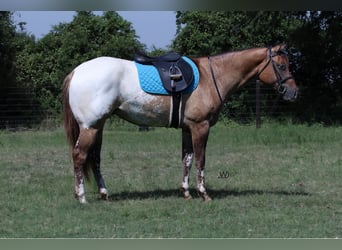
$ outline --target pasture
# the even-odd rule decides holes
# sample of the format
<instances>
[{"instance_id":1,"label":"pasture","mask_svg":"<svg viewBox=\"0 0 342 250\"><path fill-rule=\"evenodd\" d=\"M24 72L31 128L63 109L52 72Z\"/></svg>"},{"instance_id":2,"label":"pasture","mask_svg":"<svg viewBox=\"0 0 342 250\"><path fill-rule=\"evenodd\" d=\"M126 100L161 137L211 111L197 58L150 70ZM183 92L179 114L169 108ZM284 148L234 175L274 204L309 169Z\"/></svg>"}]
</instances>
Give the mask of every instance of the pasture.
<instances>
[{"instance_id":1,"label":"pasture","mask_svg":"<svg viewBox=\"0 0 342 250\"><path fill-rule=\"evenodd\" d=\"M190 182L194 199L186 201L180 195L179 189L182 175L181 164L181 130L159 128L146 132L138 132L137 127L125 124L114 129L105 130L102 151L102 170L110 195L110 202L99 200L95 183L86 183L87 205L81 205L73 196L73 171L69 150L62 130L48 131L0 132L0 215L0 237L87 238L220 238L338 238L342 237L342 156L341 152L342 128L285 124L266 123L258 130L253 126L229 125L219 124L211 129L207 149L206 180L208 191L213 200L205 204L195 193L195 165L191 170Z\"/></svg>"}]
</instances>

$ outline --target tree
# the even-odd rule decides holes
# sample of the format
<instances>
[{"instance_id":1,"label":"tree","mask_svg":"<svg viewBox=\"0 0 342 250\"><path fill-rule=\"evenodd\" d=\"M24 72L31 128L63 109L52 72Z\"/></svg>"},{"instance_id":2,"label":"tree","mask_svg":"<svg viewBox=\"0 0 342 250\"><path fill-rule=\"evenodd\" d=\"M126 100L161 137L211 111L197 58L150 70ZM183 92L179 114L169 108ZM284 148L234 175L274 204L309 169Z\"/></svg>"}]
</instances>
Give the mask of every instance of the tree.
<instances>
[{"instance_id":1,"label":"tree","mask_svg":"<svg viewBox=\"0 0 342 250\"><path fill-rule=\"evenodd\" d=\"M260 11L248 12L236 11L232 12L190 11L186 12L177 12L176 18L177 26L177 36L173 43L173 48L182 53L192 56L204 56L234 50L245 49L250 47L267 46L273 45L279 42L286 42L288 46L289 57L291 63L290 68L300 87L300 102L293 106L288 106L289 110L302 121L323 121L334 120L338 111L342 117L342 102L341 98L342 88L341 56L342 24L342 11L320 11L312 12L302 11L290 12ZM231 101L225 105L225 114L233 110L239 110L243 112L249 112L254 110L254 103L248 101L254 98L254 89L250 90L243 90L231 97ZM266 100L274 99L275 95L267 95Z\"/></svg>"},{"instance_id":2,"label":"tree","mask_svg":"<svg viewBox=\"0 0 342 250\"><path fill-rule=\"evenodd\" d=\"M17 74L19 71L18 61L17 60L19 52L30 44L34 43L34 39L28 36L24 31L24 24L20 22L21 30L20 34L16 30L16 26L12 20L12 12L0 12L0 128L18 126L22 125L28 121L27 117L31 115L34 110L34 103L27 88L21 88L17 78Z\"/></svg>"},{"instance_id":3,"label":"tree","mask_svg":"<svg viewBox=\"0 0 342 250\"><path fill-rule=\"evenodd\" d=\"M110 56L131 59L135 51L144 47L136 38L135 32L132 28L131 23L125 20L115 12L111 11L106 12L101 16L97 16L90 12L81 11L76 13L73 19L70 23L61 23L53 27L51 31L41 39L37 41L33 47L29 46L22 50L19 56L19 62L20 66L19 79L21 83L32 89L36 98L40 103L43 109L55 114L60 113L61 107L60 95L62 83L65 76L75 67L83 62L99 56Z\"/></svg>"},{"instance_id":4,"label":"tree","mask_svg":"<svg viewBox=\"0 0 342 250\"><path fill-rule=\"evenodd\" d=\"M173 43L173 48L182 53L186 53L193 56L202 56L253 47L272 45L278 42L282 42L287 40L289 31L296 28L294 18L287 12L266 12L260 11L256 12L236 11L232 12L212 11L188 11L184 12L177 12L176 17L177 31L177 35Z\"/></svg>"},{"instance_id":5,"label":"tree","mask_svg":"<svg viewBox=\"0 0 342 250\"><path fill-rule=\"evenodd\" d=\"M298 54L295 71L297 81L301 83L301 101L297 110L298 114L302 120L315 121L321 121L327 123L341 121L342 110L342 102L341 98L342 92L342 20L342 11L317 11L315 12L309 12L301 16L303 23L291 36L291 39L296 46Z\"/></svg>"},{"instance_id":6,"label":"tree","mask_svg":"<svg viewBox=\"0 0 342 250\"><path fill-rule=\"evenodd\" d=\"M11 18L12 13L10 12L0 11L0 88L3 88L9 86L14 83L14 79L15 63L14 65L15 57L16 52L14 44L15 34L15 26L12 21Z\"/></svg>"}]
</instances>

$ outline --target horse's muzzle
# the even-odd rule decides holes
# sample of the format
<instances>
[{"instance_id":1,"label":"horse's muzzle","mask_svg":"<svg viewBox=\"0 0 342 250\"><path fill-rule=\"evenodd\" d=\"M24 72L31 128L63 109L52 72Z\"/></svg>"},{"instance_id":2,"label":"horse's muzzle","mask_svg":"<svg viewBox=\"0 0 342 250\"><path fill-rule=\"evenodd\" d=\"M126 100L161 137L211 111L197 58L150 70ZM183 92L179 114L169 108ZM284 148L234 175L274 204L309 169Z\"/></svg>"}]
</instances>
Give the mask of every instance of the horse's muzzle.
<instances>
[{"instance_id":1,"label":"horse's muzzle","mask_svg":"<svg viewBox=\"0 0 342 250\"><path fill-rule=\"evenodd\" d=\"M282 95L283 93L283 98L286 102L287 101L293 102L297 100L298 96L298 92L299 92L297 87L293 88L288 87L287 85L283 85L282 88L283 86Z\"/></svg>"}]
</instances>

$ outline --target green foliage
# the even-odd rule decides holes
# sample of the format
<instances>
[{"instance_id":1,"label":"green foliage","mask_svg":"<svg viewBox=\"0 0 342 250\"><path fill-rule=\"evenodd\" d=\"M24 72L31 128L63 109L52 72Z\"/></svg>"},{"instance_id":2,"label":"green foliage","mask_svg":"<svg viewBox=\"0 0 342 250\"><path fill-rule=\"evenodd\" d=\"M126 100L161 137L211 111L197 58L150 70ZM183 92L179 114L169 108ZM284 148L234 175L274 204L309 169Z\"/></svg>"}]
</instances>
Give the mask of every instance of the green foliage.
<instances>
[{"instance_id":1,"label":"green foliage","mask_svg":"<svg viewBox=\"0 0 342 250\"><path fill-rule=\"evenodd\" d=\"M115 12L111 11L106 12L101 16L97 16L90 12L81 11L76 13L73 20L69 23L61 23L53 27L51 31L41 39L36 42L33 46L29 45L19 54L18 58L21 69L18 76L18 80L24 85L32 89L36 99L39 101L43 109L56 114L60 112L61 104L60 98L63 79L73 68L83 62L99 56L110 56L131 59L136 49L144 47L138 42L135 33L130 24Z\"/></svg>"},{"instance_id":2,"label":"green foliage","mask_svg":"<svg viewBox=\"0 0 342 250\"><path fill-rule=\"evenodd\" d=\"M202 56L234 50L246 49L250 47L269 46L284 41L288 44L291 70L296 79L301 91L301 101L295 106L288 106L288 110L300 120L305 121L318 121L329 122L342 118L335 116L341 113L342 102L341 97L342 83L341 61L342 11L322 11L310 12L300 11L296 12L282 11L262 11L246 12L240 11L224 12L202 11L188 11L184 12L177 12L177 35L173 44L174 49L183 53L194 56ZM231 101L224 106L226 111L236 108L243 112L250 113L253 117L254 103L249 101L255 99L254 89L250 88L233 95ZM267 100L276 99L275 95L271 94L263 98ZM224 117L229 114L223 113Z\"/></svg>"},{"instance_id":3,"label":"green foliage","mask_svg":"<svg viewBox=\"0 0 342 250\"><path fill-rule=\"evenodd\" d=\"M297 111L303 120L333 122L335 117L341 112L342 96L342 45L340 41L342 40L342 11L334 11L326 12L311 12L303 17L303 23L290 37L296 47L298 56L293 58L295 63L294 68L296 79L301 85L302 99L298 106Z\"/></svg>"},{"instance_id":4,"label":"green foliage","mask_svg":"<svg viewBox=\"0 0 342 250\"><path fill-rule=\"evenodd\" d=\"M15 37L15 26L12 21L10 12L0 11L0 89L10 85L14 83L14 71L15 63L14 65L16 49L14 45Z\"/></svg>"},{"instance_id":5,"label":"green foliage","mask_svg":"<svg viewBox=\"0 0 342 250\"><path fill-rule=\"evenodd\" d=\"M29 126L33 119L27 119L37 112L35 99L31 94L29 90L18 81L19 77L18 76L21 68L20 61L20 53L30 46L34 45L34 38L29 36L23 32L24 33L16 33L16 27L11 19L12 13L10 12L0 12L0 128L4 128L8 126L8 123L15 124L16 127L22 125Z\"/></svg>"},{"instance_id":6,"label":"green foliage","mask_svg":"<svg viewBox=\"0 0 342 250\"><path fill-rule=\"evenodd\" d=\"M235 11L231 12L197 11L188 11L186 12L177 12L177 35L173 45L175 49L183 53L195 56L200 56L254 47L269 45L286 40L288 32L296 27L294 20L288 12L251 12Z\"/></svg>"},{"instance_id":7,"label":"green foliage","mask_svg":"<svg viewBox=\"0 0 342 250\"><path fill-rule=\"evenodd\" d=\"M273 45L280 42L288 40L288 35L300 25L292 12L268 12L260 11L256 12L236 11L231 12L195 11L189 11L187 12L177 12L177 35L173 45L175 49L187 54L198 56L202 56L221 53L229 51L245 49L247 48ZM252 120L255 116L255 88L252 87L243 89L231 96L228 102L224 105L223 112L221 112L221 120L228 116L232 119L241 119L241 114L246 117L248 113ZM266 103L270 99L275 99L277 95L272 93L263 97ZM249 84L255 84L252 80Z\"/></svg>"},{"instance_id":8,"label":"green foliage","mask_svg":"<svg viewBox=\"0 0 342 250\"><path fill-rule=\"evenodd\" d=\"M342 74L341 69L342 11L336 11L279 11L188 11L176 13L177 35L169 48L189 56L203 56L252 47L273 45L285 41L288 45L291 70L300 88L300 100L294 105L286 105L284 112L291 115L299 121L332 123L341 122L342 114ZM131 59L136 49L146 50L146 46L139 42L130 22L126 21L115 12L109 10L99 17L88 11L78 11L70 23L61 23L53 27L49 33L39 40L25 32L25 23L13 24L11 12L0 12L0 72L1 104L4 108L1 114L0 127L7 122L5 117L12 117L12 120L17 121L33 116L39 119L43 116L59 116L61 109L60 95L63 78L78 64L98 56L111 56ZM241 113L254 119L255 99L254 81L250 82L251 87L243 89L233 95L223 109L222 118L241 118ZM262 92L264 103L271 103L277 98L273 91ZM155 55L163 54L165 50L154 47L150 54ZM274 116L266 112L266 116ZM41 116L35 114L40 112Z\"/></svg>"}]
</instances>

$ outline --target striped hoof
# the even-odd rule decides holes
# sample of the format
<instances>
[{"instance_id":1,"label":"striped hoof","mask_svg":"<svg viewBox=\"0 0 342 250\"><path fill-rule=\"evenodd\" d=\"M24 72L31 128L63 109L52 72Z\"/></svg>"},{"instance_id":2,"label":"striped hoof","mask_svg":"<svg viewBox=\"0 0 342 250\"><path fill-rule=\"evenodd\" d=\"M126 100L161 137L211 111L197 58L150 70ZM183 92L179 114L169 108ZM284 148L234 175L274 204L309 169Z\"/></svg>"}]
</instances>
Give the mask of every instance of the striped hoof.
<instances>
[{"instance_id":1,"label":"striped hoof","mask_svg":"<svg viewBox=\"0 0 342 250\"><path fill-rule=\"evenodd\" d=\"M210 202L212 200L208 194L206 193L208 192L202 192L198 191L198 195L202 198L204 202Z\"/></svg>"},{"instance_id":2,"label":"striped hoof","mask_svg":"<svg viewBox=\"0 0 342 250\"><path fill-rule=\"evenodd\" d=\"M180 189L180 190L183 195L184 199L187 200L191 200L192 198L191 194L190 194L189 190L185 190L182 186Z\"/></svg>"},{"instance_id":3,"label":"striped hoof","mask_svg":"<svg viewBox=\"0 0 342 250\"><path fill-rule=\"evenodd\" d=\"M209 195L205 194L204 197L202 197L204 201L204 202L208 202L212 201L211 197Z\"/></svg>"}]
</instances>

